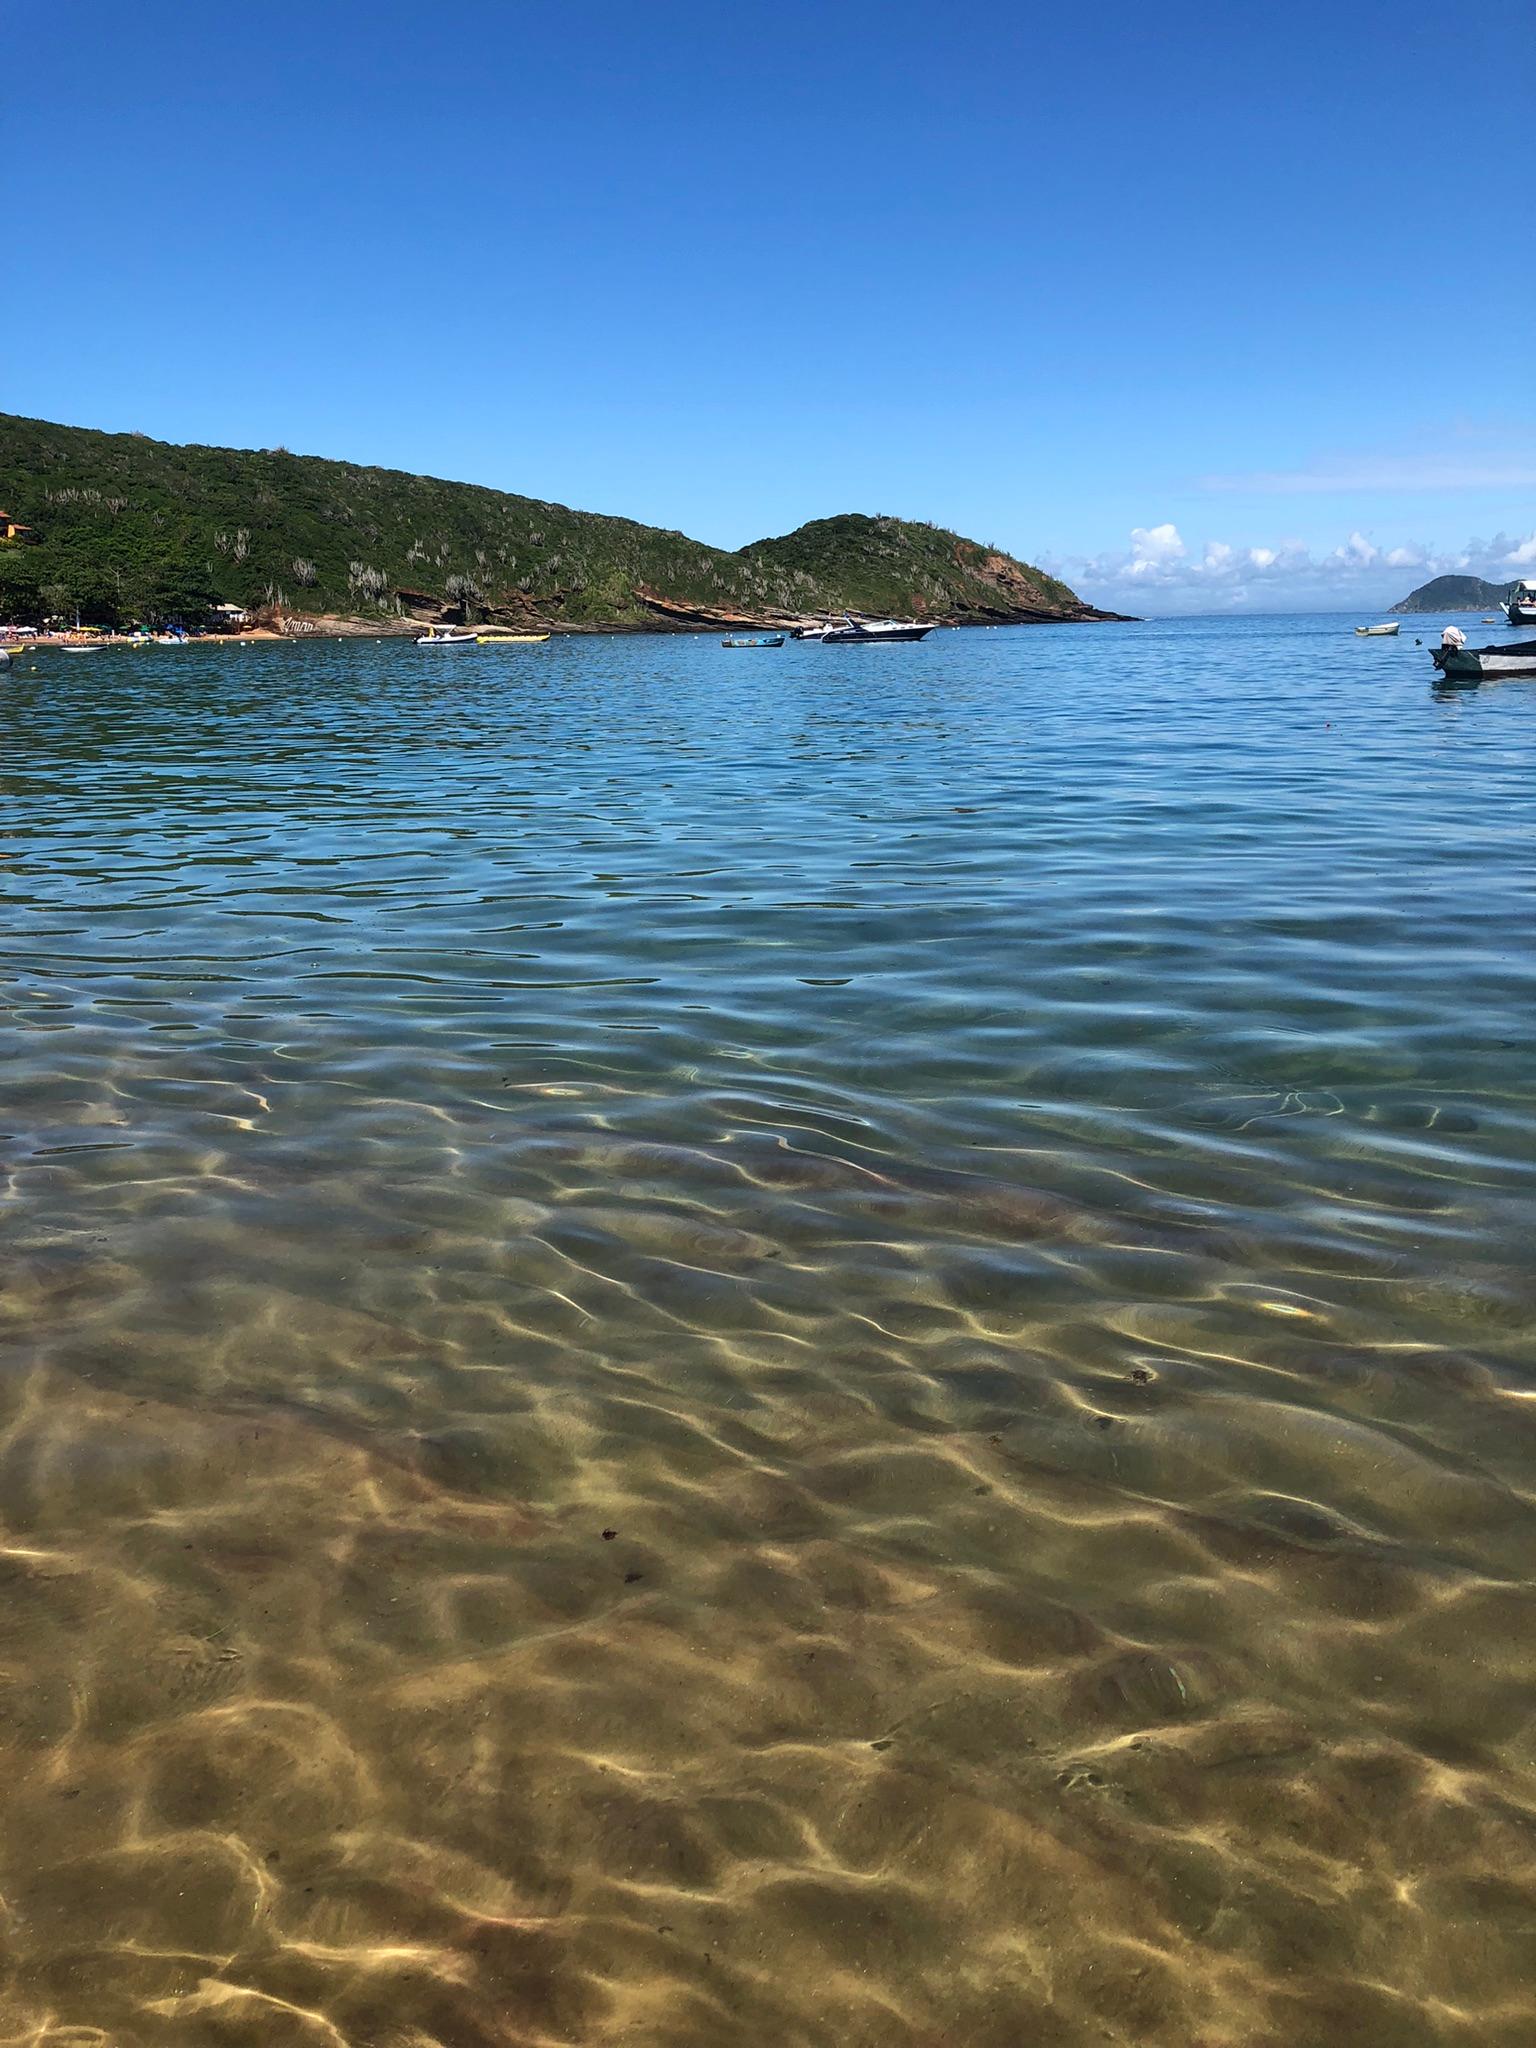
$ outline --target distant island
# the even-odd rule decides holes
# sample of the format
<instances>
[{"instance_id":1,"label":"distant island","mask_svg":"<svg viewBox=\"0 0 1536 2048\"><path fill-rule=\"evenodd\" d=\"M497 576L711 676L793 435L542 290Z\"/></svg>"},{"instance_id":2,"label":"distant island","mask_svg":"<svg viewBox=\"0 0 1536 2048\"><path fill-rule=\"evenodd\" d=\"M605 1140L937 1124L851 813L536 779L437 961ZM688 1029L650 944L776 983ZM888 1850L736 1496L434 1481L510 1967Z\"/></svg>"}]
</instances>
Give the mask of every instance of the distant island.
<instances>
[{"instance_id":1,"label":"distant island","mask_svg":"<svg viewBox=\"0 0 1536 2048\"><path fill-rule=\"evenodd\" d=\"M686 630L719 625L782 623L845 609L959 624L1063 623L1117 618L1083 603L1067 585L1002 552L925 523L853 514L819 520L731 553L665 530L478 486L289 453L181 445L0 415L0 621L31 624L62 615L109 626L236 617L303 631L318 623L383 631L452 617L565 630Z\"/></svg>"},{"instance_id":2,"label":"distant island","mask_svg":"<svg viewBox=\"0 0 1536 2048\"><path fill-rule=\"evenodd\" d=\"M1513 588L1512 584L1496 585L1470 575L1444 575L1435 578L1416 589L1390 609L1394 612L1404 614L1465 610L1488 611L1502 604Z\"/></svg>"}]
</instances>

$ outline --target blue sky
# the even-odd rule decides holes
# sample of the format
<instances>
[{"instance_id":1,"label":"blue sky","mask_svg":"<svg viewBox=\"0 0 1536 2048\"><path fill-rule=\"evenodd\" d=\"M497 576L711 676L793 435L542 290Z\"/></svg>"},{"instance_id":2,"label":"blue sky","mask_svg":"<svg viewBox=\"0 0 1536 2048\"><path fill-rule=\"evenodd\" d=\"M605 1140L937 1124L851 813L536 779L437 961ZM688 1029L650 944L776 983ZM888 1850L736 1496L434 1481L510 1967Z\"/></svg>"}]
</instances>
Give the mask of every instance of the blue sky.
<instances>
[{"instance_id":1,"label":"blue sky","mask_svg":"<svg viewBox=\"0 0 1536 2048\"><path fill-rule=\"evenodd\" d=\"M1237 604L1376 603L1458 562L1511 574L1536 528L1536 268L1510 255L1532 216L1533 125L1510 121L1513 16L1494 8L1401 4L970 9L906 4L550 5L272 0L262 7L0 0L6 71L7 316L0 342L0 406L21 413L184 440L290 447L484 482L663 524L730 546L847 508L930 518L1059 568L1089 594L1147 611Z\"/></svg>"}]
</instances>

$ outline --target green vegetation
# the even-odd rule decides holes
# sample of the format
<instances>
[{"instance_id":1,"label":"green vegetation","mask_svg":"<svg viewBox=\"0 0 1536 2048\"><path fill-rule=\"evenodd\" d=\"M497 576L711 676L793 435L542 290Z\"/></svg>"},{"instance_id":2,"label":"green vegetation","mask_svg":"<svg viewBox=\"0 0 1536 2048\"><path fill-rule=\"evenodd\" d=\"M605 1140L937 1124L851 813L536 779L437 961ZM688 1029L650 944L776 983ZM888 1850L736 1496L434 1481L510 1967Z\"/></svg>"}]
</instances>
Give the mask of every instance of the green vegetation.
<instances>
[{"instance_id":1,"label":"green vegetation","mask_svg":"<svg viewBox=\"0 0 1536 2048\"><path fill-rule=\"evenodd\" d=\"M781 578L801 579L820 590L837 593L810 609L846 607L872 612L988 618L1030 610L1071 615L1080 609L1080 601L1066 585L1004 554L934 526L894 519L848 515L810 522L785 537L755 543L734 558Z\"/></svg>"},{"instance_id":2,"label":"green vegetation","mask_svg":"<svg viewBox=\"0 0 1536 2048\"><path fill-rule=\"evenodd\" d=\"M200 618L215 602L376 619L452 606L473 615L591 626L682 624L728 614L757 617L849 608L965 620L1093 616L1064 585L1011 558L925 524L857 516L823 520L732 553L671 532L475 486L293 454L177 445L0 415L0 508L32 532L0 546L0 619L29 623L56 612L103 624Z\"/></svg>"},{"instance_id":3,"label":"green vegetation","mask_svg":"<svg viewBox=\"0 0 1536 2048\"><path fill-rule=\"evenodd\" d=\"M1397 613L1431 613L1452 610L1489 610L1501 604L1507 597L1513 584L1495 585L1471 575L1443 575L1416 589L1391 609Z\"/></svg>"}]
</instances>

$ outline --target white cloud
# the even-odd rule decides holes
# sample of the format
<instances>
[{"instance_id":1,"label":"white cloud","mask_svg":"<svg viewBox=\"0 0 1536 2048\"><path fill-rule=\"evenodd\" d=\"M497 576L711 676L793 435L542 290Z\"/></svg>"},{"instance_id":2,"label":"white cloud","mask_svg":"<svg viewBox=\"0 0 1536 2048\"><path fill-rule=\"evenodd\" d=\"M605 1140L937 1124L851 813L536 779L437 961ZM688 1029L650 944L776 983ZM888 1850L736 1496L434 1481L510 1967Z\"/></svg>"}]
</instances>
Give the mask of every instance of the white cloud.
<instances>
[{"instance_id":1,"label":"white cloud","mask_svg":"<svg viewBox=\"0 0 1536 2048\"><path fill-rule=\"evenodd\" d=\"M1134 575L1154 575L1168 565L1183 559L1186 554L1185 545L1175 525L1170 522L1151 528L1134 528L1131 535L1131 555L1128 572Z\"/></svg>"},{"instance_id":2,"label":"white cloud","mask_svg":"<svg viewBox=\"0 0 1536 2048\"><path fill-rule=\"evenodd\" d=\"M1368 567L1378 559L1378 551L1370 541L1358 531L1353 531L1345 543L1335 550L1330 559L1350 566Z\"/></svg>"},{"instance_id":3,"label":"white cloud","mask_svg":"<svg viewBox=\"0 0 1536 2048\"><path fill-rule=\"evenodd\" d=\"M1441 552L1415 542L1400 542L1384 548L1357 529L1332 548L1316 553L1295 538L1245 546L1218 538L1190 547L1172 523L1132 529L1128 550L1046 563L1090 601L1120 610L1162 612L1244 609L1377 609L1398 601L1413 586L1439 574L1471 572L1496 582L1507 580L1512 569L1536 562L1536 533L1524 539L1500 533L1488 541L1472 539L1460 550Z\"/></svg>"}]
</instances>

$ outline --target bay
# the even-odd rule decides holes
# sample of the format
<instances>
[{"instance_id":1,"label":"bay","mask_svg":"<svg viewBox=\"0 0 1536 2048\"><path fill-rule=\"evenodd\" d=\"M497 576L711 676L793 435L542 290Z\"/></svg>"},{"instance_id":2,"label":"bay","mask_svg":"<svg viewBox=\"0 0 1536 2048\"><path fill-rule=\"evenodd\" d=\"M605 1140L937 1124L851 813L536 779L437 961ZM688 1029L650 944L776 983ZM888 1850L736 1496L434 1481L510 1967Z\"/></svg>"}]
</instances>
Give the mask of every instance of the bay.
<instances>
[{"instance_id":1,"label":"bay","mask_svg":"<svg viewBox=\"0 0 1536 2048\"><path fill-rule=\"evenodd\" d=\"M445 655L379 642L28 655L0 686L4 1262L0 1307L0 1866L8 2033L41 2043L838 2043L840 2048L1528 2042L1536 1887L1533 1276L1536 1143L1536 692L1430 690L1431 621L1366 642L1331 615L941 633L919 646L726 652L713 639L605 638Z\"/></svg>"}]
</instances>

